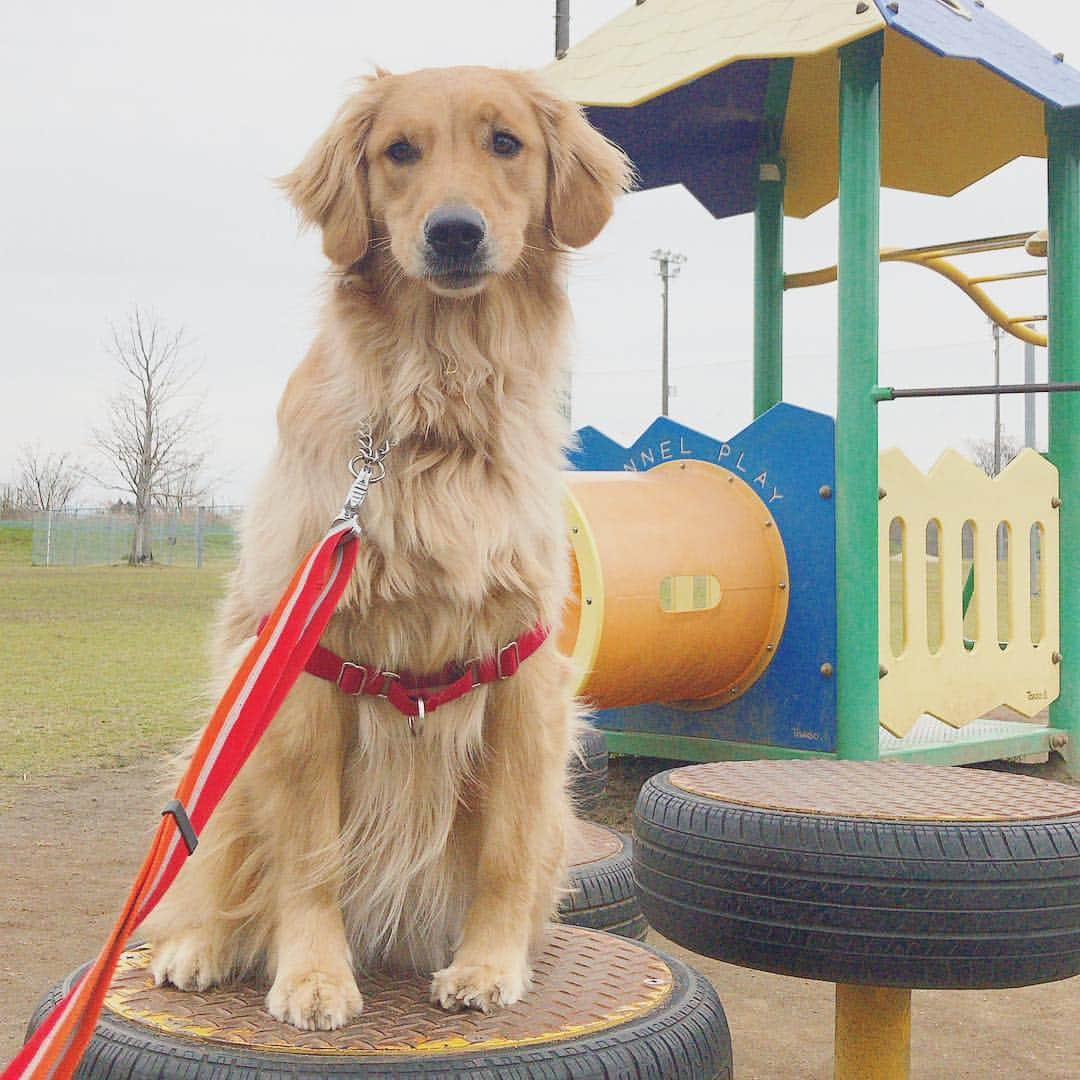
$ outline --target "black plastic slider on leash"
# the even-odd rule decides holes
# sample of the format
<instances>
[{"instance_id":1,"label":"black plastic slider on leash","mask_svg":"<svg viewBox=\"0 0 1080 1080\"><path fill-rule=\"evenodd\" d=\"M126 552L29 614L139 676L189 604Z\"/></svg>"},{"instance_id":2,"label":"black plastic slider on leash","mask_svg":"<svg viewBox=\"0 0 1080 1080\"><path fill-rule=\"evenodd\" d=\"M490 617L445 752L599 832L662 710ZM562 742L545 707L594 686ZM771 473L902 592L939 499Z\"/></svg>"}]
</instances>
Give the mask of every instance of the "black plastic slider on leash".
<instances>
[{"instance_id":1,"label":"black plastic slider on leash","mask_svg":"<svg viewBox=\"0 0 1080 1080\"><path fill-rule=\"evenodd\" d=\"M198 838L185 808L179 800L173 798L165 806L161 812L161 816L171 815L174 820L186 847L189 855L193 854L198 844Z\"/></svg>"}]
</instances>

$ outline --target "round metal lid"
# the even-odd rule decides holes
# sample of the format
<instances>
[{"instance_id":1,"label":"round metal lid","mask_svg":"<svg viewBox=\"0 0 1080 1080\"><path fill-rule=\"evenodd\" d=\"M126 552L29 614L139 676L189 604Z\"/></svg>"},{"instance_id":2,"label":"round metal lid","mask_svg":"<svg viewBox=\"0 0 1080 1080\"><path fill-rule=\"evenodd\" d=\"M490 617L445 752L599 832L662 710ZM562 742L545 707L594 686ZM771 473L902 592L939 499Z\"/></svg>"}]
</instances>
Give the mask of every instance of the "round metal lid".
<instances>
[{"instance_id":1,"label":"round metal lid","mask_svg":"<svg viewBox=\"0 0 1080 1080\"><path fill-rule=\"evenodd\" d=\"M541 1044L609 1029L648 1014L663 1004L671 994L675 976L663 959L635 942L618 936L564 925L547 931L544 947L534 962L534 986L524 1001L488 1015L472 1011L448 1013L428 1002L429 977L412 974L363 973L358 981L365 1001L362 1016L335 1032L302 1031L273 1019L264 1008L265 987L237 985L204 992L183 992L171 987L154 987L148 968L152 954L148 945L125 952L104 1003L107 1011L155 1029L198 1040L282 1053L377 1056L484 1051Z\"/></svg>"},{"instance_id":2,"label":"round metal lid","mask_svg":"<svg viewBox=\"0 0 1080 1080\"><path fill-rule=\"evenodd\" d=\"M570 838L568 845L569 865L573 867L603 860L619 854L623 848L623 838L613 829L590 822L580 821Z\"/></svg>"},{"instance_id":3,"label":"round metal lid","mask_svg":"<svg viewBox=\"0 0 1080 1080\"><path fill-rule=\"evenodd\" d=\"M794 813L879 820L944 821L1019 821L1080 816L1080 787L1010 773L909 763L818 760L785 760L712 763L674 769L668 776L671 784L679 789L721 802Z\"/></svg>"}]
</instances>

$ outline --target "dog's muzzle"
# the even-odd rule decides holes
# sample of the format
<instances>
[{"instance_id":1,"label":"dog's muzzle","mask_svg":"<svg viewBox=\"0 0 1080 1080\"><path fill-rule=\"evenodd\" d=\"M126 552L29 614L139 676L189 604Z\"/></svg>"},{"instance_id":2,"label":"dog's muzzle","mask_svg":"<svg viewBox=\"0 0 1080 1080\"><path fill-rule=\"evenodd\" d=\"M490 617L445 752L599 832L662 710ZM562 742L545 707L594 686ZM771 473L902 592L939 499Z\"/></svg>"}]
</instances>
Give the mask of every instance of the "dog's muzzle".
<instances>
[{"instance_id":1,"label":"dog's muzzle","mask_svg":"<svg viewBox=\"0 0 1080 1080\"><path fill-rule=\"evenodd\" d=\"M467 206L443 206L432 211L425 222L424 233L426 244L425 261L428 272L437 277L464 283L487 270L484 248L486 229L484 219L477 211Z\"/></svg>"}]
</instances>

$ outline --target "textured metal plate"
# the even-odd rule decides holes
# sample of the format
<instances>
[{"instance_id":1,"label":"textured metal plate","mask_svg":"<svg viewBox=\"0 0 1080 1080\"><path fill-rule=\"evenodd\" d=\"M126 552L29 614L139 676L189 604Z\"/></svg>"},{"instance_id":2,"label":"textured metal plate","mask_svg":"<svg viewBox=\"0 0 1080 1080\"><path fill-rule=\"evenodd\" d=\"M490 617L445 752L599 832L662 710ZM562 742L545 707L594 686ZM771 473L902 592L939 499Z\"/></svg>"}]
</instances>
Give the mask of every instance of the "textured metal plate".
<instances>
[{"instance_id":1,"label":"textured metal plate","mask_svg":"<svg viewBox=\"0 0 1080 1080\"><path fill-rule=\"evenodd\" d=\"M1027 721L1004 721L985 717L974 720L959 728L947 724L925 713L902 739L882 728L878 734L881 753L903 749L969 742L987 741L1019 734L1028 734L1044 725Z\"/></svg>"},{"instance_id":2,"label":"textured metal plate","mask_svg":"<svg viewBox=\"0 0 1080 1080\"><path fill-rule=\"evenodd\" d=\"M107 1010L143 1025L187 1038L275 1052L346 1055L399 1055L482 1051L554 1042L615 1027L653 1012L670 997L674 976L663 959L628 939L575 927L553 927L548 931L542 951L534 962L534 986L523 1002L488 1015L470 1011L449 1014L428 1002L428 977L380 972L362 975L358 982L365 999L363 1015L335 1032L305 1032L274 1020L264 1009L265 989L244 984L205 992L183 992L170 987L155 987L147 970L152 955L148 946L125 952L104 1003Z\"/></svg>"},{"instance_id":3,"label":"textured metal plate","mask_svg":"<svg viewBox=\"0 0 1080 1080\"><path fill-rule=\"evenodd\" d=\"M569 863L571 867L579 866L613 857L623 850L623 838L613 829L590 822L580 821L576 833L571 837L569 845Z\"/></svg>"},{"instance_id":4,"label":"textured metal plate","mask_svg":"<svg viewBox=\"0 0 1080 1080\"><path fill-rule=\"evenodd\" d=\"M757 761L703 764L677 769L668 774L671 783L682 790L722 802L797 813L882 820L966 821L1007 821L1040 820L1080 815L1080 788L1019 775L951 767L903 763L814 760L806 761Z\"/></svg>"}]
</instances>

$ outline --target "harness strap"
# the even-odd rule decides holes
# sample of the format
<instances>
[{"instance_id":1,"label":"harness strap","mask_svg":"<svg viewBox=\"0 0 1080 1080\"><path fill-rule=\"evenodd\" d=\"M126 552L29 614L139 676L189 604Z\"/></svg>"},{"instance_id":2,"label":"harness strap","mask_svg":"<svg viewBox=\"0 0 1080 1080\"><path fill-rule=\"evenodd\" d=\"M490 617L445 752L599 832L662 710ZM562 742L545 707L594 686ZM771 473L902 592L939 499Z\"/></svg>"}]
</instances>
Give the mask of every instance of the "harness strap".
<instances>
[{"instance_id":1,"label":"harness strap","mask_svg":"<svg viewBox=\"0 0 1080 1080\"><path fill-rule=\"evenodd\" d=\"M549 635L549 628L539 623L524 634L486 657L463 664L450 664L438 674L418 676L406 671L396 673L346 660L321 645L314 649L304 669L308 673L334 683L346 694L376 696L386 699L405 716L416 717L429 714L440 706L461 697L482 684L496 682L513 676L524 661L539 649Z\"/></svg>"}]
</instances>

